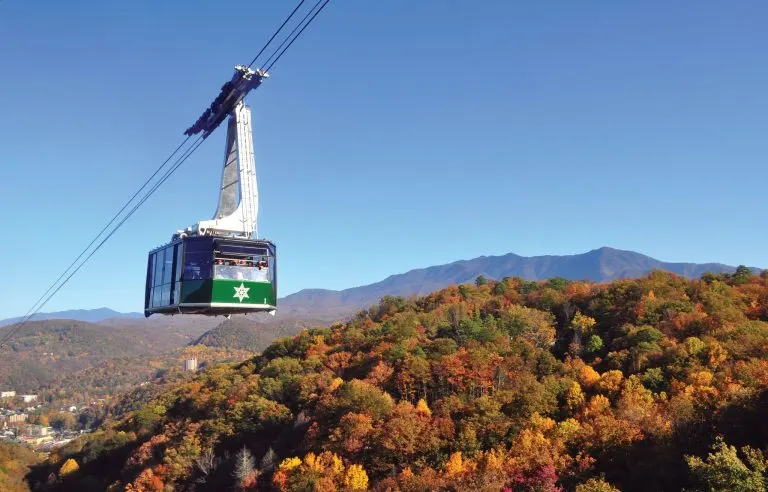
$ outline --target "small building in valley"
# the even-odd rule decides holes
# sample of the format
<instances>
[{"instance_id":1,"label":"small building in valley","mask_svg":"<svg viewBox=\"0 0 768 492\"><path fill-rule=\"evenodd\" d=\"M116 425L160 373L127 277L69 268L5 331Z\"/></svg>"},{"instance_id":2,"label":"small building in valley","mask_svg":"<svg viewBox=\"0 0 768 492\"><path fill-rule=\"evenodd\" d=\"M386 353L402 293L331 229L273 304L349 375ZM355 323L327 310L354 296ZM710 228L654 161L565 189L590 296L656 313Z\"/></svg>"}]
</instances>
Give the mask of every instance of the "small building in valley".
<instances>
[{"instance_id":1,"label":"small building in valley","mask_svg":"<svg viewBox=\"0 0 768 492\"><path fill-rule=\"evenodd\" d=\"M185 371L193 372L198 370L198 363L197 358L193 358L189 359L185 359Z\"/></svg>"}]
</instances>

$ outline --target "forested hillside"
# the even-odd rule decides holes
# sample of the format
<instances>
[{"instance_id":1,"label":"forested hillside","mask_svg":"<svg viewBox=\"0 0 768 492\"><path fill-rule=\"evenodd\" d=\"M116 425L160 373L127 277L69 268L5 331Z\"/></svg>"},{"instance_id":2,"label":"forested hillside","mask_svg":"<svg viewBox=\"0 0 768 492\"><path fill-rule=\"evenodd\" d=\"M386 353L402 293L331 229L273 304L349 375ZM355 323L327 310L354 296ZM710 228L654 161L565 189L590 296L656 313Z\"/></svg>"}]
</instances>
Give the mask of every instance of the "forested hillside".
<instances>
[{"instance_id":1,"label":"forested hillside","mask_svg":"<svg viewBox=\"0 0 768 492\"><path fill-rule=\"evenodd\" d=\"M222 365L150 399L127 417L65 447L29 477L42 490L165 490L169 485L177 490L403 490L603 491L622 490L765 490L768 435L768 271L757 277L742 267L733 275L706 275L700 280L689 280L658 271L640 279L594 284L557 279L536 283L514 278L451 287L417 299L387 298L347 323L307 331L272 344L262 355L236 365Z\"/></svg>"},{"instance_id":2,"label":"forested hillside","mask_svg":"<svg viewBox=\"0 0 768 492\"><path fill-rule=\"evenodd\" d=\"M59 375L70 373L85 369L113 357L157 353L164 349L170 349L157 341L134 336L127 332L79 321L67 320L31 321L16 332L6 345L0 347L0 381L3 385L3 389L16 389L20 391L32 391L57 379ZM13 330L14 326L2 328L2 331Z\"/></svg>"},{"instance_id":3,"label":"forested hillside","mask_svg":"<svg viewBox=\"0 0 768 492\"><path fill-rule=\"evenodd\" d=\"M111 358L96 365L64 376L57 379L38 391L42 403L50 402L59 406L72 404L81 405L100 398L111 400L143 383L163 381L177 377L180 373L184 373L184 364L186 359L196 358L201 367L223 362L241 361L256 354L250 351L223 347L189 346L161 353Z\"/></svg>"},{"instance_id":4,"label":"forested hillside","mask_svg":"<svg viewBox=\"0 0 768 492\"><path fill-rule=\"evenodd\" d=\"M195 345L247 350L253 352L260 352L277 339L293 335L308 327L315 326L322 326L327 323L317 320L302 320L283 317L279 322L263 323L244 316L233 316L202 335L195 341Z\"/></svg>"}]
</instances>

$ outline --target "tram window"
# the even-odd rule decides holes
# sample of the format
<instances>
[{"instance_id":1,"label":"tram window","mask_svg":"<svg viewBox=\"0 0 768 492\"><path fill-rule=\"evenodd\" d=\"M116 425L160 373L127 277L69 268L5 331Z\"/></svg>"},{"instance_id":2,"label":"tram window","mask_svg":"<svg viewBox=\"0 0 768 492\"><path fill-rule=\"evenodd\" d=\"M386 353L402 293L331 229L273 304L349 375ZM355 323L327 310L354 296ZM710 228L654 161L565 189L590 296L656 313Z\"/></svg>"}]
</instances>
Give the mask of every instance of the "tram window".
<instances>
[{"instance_id":1,"label":"tram window","mask_svg":"<svg viewBox=\"0 0 768 492\"><path fill-rule=\"evenodd\" d=\"M148 272L149 278L147 284L147 286L151 288L154 284L154 265L155 255L150 253L149 257Z\"/></svg>"},{"instance_id":2,"label":"tram window","mask_svg":"<svg viewBox=\"0 0 768 492\"><path fill-rule=\"evenodd\" d=\"M254 265L255 262L250 261L245 265L214 265L214 278L219 279L240 280L266 282L269 282L271 277L269 268L259 268L255 266L246 266L249 265Z\"/></svg>"},{"instance_id":3,"label":"tram window","mask_svg":"<svg viewBox=\"0 0 768 492\"><path fill-rule=\"evenodd\" d=\"M186 263L184 267L184 280L195 280L201 278L200 271L200 267L194 263Z\"/></svg>"},{"instance_id":4,"label":"tram window","mask_svg":"<svg viewBox=\"0 0 768 492\"><path fill-rule=\"evenodd\" d=\"M153 278L153 285L156 286L162 284L163 275L164 255L164 250L160 249L155 254L155 270Z\"/></svg>"},{"instance_id":5,"label":"tram window","mask_svg":"<svg viewBox=\"0 0 768 492\"><path fill-rule=\"evenodd\" d=\"M173 293L173 298L171 303L174 304L179 304L180 300L181 283L180 282L176 282L174 286Z\"/></svg>"},{"instance_id":6,"label":"tram window","mask_svg":"<svg viewBox=\"0 0 768 492\"><path fill-rule=\"evenodd\" d=\"M152 297L152 290L154 283L153 279L154 275L154 254L150 254L148 259L147 274L146 288L147 292L145 295L145 307L152 307L153 298Z\"/></svg>"},{"instance_id":7,"label":"tram window","mask_svg":"<svg viewBox=\"0 0 768 492\"><path fill-rule=\"evenodd\" d=\"M182 243L177 243L175 246L174 256L176 265L175 278L174 280L177 282L181 280L181 274L182 270L181 266L182 252Z\"/></svg>"},{"instance_id":8,"label":"tram window","mask_svg":"<svg viewBox=\"0 0 768 492\"><path fill-rule=\"evenodd\" d=\"M165 249L164 260L164 267L162 281L163 284L169 284L172 280L173 254L173 246L172 246Z\"/></svg>"},{"instance_id":9,"label":"tram window","mask_svg":"<svg viewBox=\"0 0 768 492\"><path fill-rule=\"evenodd\" d=\"M164 284L161 288L161 301L162 305L169 305L170 303L170 284Z\"/></svg>"},{"instance_id":10,"label":"tram window","mask_svg":"<svg viewBox=\"0 0 768 492\"><path fill-rule=\"evenodd\" d=\"M183 270L182 265L183 243L177 243L175 246L174 255L175 275L173 293L173 298L171 303L175 305L180 303L181 282L182 272Z\"/></svg>"},{"instance_id":11,"label":"tram window","mask_svg":"<svg viewBox=\"0 0 768 492\"><path fill-rule=\"evenodd\" d=\"M206 252L187 252L185 256L184 271L184 280L206 279L211 278L211 266L212 264L210 251Z\"/></svg>"}]
</instances>

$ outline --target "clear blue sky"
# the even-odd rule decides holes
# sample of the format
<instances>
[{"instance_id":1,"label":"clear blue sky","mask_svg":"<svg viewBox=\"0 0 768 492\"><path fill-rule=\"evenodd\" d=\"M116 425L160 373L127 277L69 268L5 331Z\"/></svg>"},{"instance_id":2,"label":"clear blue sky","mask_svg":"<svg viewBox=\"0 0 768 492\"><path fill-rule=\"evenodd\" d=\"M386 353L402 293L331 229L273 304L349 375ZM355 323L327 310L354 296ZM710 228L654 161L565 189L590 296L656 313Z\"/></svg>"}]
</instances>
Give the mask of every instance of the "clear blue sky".
<instances>
[{"instance_id":1,"label":"clear blue sky","mask_svg":"<svg viewBox=\"0 0 768 492\"><path fill-rule=\"evenodd\" d=\"M604 245L633 250L667 261L719 262L768 267L765 188L768 145L768 29L768 3L761 1L526 2L421 0L333 1L272 71L272 78L247 99L254 113L256 155L261 195L260 233L279 243L282 296L309 287L340 289L377 281L392 273L462 259L513 252L524 255L581 253ZM0 199L3 212L0 251L6 262L0 289L0 318L22 314L181 139L183 130L205 109L236 64L248 62L295 3L282 0L233 0L226 3L141 0L127 2L3 0L0 4ZM225 133L219 130L48 305L44 311L105 306L120 310L142 309L146 251L167 241L174 230L211 216L215 209Z\"/></svg>"}]
</instances>

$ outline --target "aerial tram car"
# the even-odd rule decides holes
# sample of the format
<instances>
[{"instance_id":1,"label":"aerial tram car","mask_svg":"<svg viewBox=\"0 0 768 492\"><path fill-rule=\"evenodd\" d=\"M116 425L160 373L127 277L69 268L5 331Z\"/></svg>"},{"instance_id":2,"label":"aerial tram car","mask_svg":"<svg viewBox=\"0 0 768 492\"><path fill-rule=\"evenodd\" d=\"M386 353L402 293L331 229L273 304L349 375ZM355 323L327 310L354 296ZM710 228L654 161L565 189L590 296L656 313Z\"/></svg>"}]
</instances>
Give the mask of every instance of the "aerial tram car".
<instances>
[{"instance_id":1,"label":"aerial tram car","mask_svg":"<svg viewBox=\"0 0 768 492\"><path fill-rule=\"evenodd\" d=\"M245 96L268 76L266 72L238 65L231 80L224 84L219 95L194 124L184 132L189 136L201 133L205 139L229 116L223 169L217 210L214 217L176 232L169 243L149 252L147 268L144 314L177 314L228 315L242 313L265 312L275 314L277 306L277 291L276 246L270 241L257 238L258 192L254 157L250 109L243 102Z\"/></svg>"}]
</instances>

